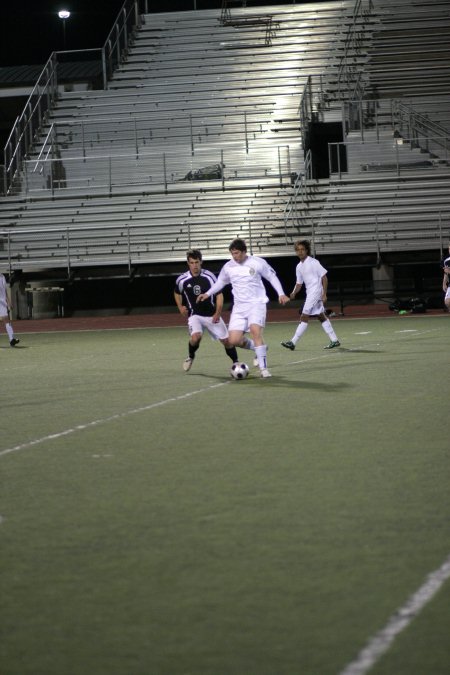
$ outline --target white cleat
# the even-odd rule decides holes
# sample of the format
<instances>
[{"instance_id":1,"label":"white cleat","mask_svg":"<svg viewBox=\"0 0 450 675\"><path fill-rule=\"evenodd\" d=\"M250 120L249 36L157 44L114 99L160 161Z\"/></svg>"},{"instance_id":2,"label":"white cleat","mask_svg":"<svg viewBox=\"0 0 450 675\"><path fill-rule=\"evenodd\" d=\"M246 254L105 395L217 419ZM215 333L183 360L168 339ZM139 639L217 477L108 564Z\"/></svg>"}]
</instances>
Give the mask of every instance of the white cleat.
<instances>
[{"instance_id":1,"label":"white cleat","mask_svg":"<svg viewBox=\"0 0 450 675\"><path fill-rule=\"evenodd\" d=\"M262 368L260 372L260 376L263 378L268 378L272 377L271 373L270 372L267 368Z\"/></svg>"},{"instance_id":2,"label":"white cleat","mask_svg":"<svg viewBox=\"0 0 450 675\"><path fill-rule=\"evenodd\" d=\"M184 371L188 372L191 368L193 363L193 359L189 357L187 357L184 361L182 366Z\"/></svg>"}]
</instances>

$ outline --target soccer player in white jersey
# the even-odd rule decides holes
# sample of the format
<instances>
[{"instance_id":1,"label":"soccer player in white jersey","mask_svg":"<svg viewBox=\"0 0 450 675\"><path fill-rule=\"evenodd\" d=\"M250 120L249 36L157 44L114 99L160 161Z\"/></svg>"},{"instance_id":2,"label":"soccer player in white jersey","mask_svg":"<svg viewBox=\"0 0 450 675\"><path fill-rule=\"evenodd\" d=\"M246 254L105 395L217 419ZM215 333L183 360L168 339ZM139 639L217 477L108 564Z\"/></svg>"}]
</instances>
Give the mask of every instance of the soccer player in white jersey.
<instances>
[{"instance_id":1,"label":"soccer player in white jersey","mask_svg":"<svg viewBox=\"0 0 450 675\"><path fill-rule=\"evenodd\" d=\"M241 239L234 239L229 246L232 259L225 264L220 272L216 283L206 292L198 296L197 302L207 300L210 296L219 292L228 284L232 285L233 305L228 328L230 344L235 345L241 344L245 331L249 331L255 346L255 351L262 378L269 378L271 374L267 367L267 348L263 338L263 329L265 325L268 299L262 279L266 279L272 286L277 294L279 303L283 305L289 302L289 298L284 292L281 284L274 270L263 258L248 255L245 241Z\"/></svg>"},{"instance_id":2,"label":"soccer player in white jersey","mask_svg":"<svg viewBox=\"0 0 450 675\"><path fill-rule=\"evenodd\" d=\"M3 274L0 274L0 321L4 324L9 340L11 347L15 347L15 345L19 343L19 339L15 338L12 324L10 320L9 314L11 309L11 305L8 297L7 286L5 278Z\"/></svg>"},{"instance_id":3,"label":"soccer player in white jersey","mask_svg":"<svg viewBox=\"0 0 450 675\"><path fill-rule=\"evenodd\" d=\"M450 313L450 243L449 245L449 255L443 259L442 263L443 273L443 290L445 295L444 298L445 306Z\"/></svg>"},{"instance_id":4,"label":"soccer player in white jersey","mask_svg":"<svg viewBox=\"0 0 450 675\"><path fill-rule=\"evenodd\" d=\"M300 260L296 268L296 284L289 298L294 299L304 284L306 289L306 298L298 326L292 339L281 343L282 346L290 350L294 350L297 343L308 327L310 316L317 318L321 323L323 329L330 338L330 343L323 349L332 349L341 345L326 314L324 304L326 303L328 282L327 271L318 260L310 256L311 250L310 244L306 239L295 242L294 248Z\"/></svg>"}]
</instances>

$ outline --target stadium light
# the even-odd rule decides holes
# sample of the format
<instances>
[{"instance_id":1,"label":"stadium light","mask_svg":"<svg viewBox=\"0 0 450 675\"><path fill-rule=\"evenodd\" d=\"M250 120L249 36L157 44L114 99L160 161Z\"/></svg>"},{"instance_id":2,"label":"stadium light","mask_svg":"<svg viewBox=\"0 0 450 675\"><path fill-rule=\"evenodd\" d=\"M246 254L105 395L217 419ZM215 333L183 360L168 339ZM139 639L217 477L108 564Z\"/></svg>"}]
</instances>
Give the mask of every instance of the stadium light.
<instances>
[{"instance_id":1,"label":"stadium light","mask_svg":"<svg viewBox=\"0 0 450 675\"><path fill-rule=\"evenodd\" d=\"M66 48L66 31L65 24L66 26L66 21L70 16L70 11L66 10L60 10L58 13L58 17L62 20L63 24L63 50L67 49Z\"/></svg>"}]
</instances>

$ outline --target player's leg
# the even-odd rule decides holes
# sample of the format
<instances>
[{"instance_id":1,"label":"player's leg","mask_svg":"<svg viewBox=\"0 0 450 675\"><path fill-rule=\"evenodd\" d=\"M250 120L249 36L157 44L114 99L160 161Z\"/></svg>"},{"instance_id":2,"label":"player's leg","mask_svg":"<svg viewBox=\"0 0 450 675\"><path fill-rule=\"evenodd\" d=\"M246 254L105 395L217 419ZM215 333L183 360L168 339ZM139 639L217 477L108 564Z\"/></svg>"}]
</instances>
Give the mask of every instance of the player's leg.
<instances>
[{"instance_id":1,"label":"player's leg","mask_svg":"<svg viewBox=\"0 0 450 675\"><path fill-rule=\"evenodd\" d=\"M300 318L300 322L297 327L295 332L291 340L281 342L282 346L293 351L297 343L306 331L308 327L309 323L309 315L303 311Z\"/></svg>"},{"instance_id":2,"label":"player's leg","mask_svg":"<svg viewBox=\"0 0 450 675\"><path fill-rule=\"evenodd\" d=\"M9 319L9 315L3 315L1 316L0 317L0 322L2 322L4 326L7 333L11 348L12 347L19 343L19 339L15 338L14 330L12 324Z\"/></svg>"},{"instance_id":3,"label":"player's leg","mask_svg":"<svg viewBox=\"0 0 450 675\"><path fill-rule=\"evenodd\" d=\"M444 300L447 311L450 312L450 285L447 289Z\"/></svg>"},{"instance_id":4,"label":"player's leg","mask_svg":"<svg viewBox=\"0 0 450 675\"><path fill-rule=\"evenodd\" d=\"M231 359L232 363L236 363L238 360L238 356L236 346L230 342L228 330L223 319L221 317L218 322L213 322L212 318L209 318L205 325L205 327L214 340L219 340L223 345L227 356Z\"/></svg>"},{"instance_id":5,"label":"player's leg","mask_svg":"<svg viewBox=\"0 0 450 675\"><path fill-rule=\"evenodd\" d=\"M191 369L194 359L202 338L203 328L200 317L194 315L188 318L188 328L190 336L188 343L188 356L183 363L183 370L188 371Z\"/></svg>"},{"instance_id":6,"label":"player's leg","mask_svg":"<svg viewBox=\"0 0 450 675\"><path fill-rule=\"evenodd\" d=\"M266 320L266 303L257 303L251 307L248 318L250 335L255 345L255 353L261 376L265 378L272 376L268 369L267 358L267 346L264 341L263 332Z\"/></svg>"},{"instance_id":7,"label":"player's leg","mask_svg":"<svg viewBox=\"0 0 450 675\"><path fill-rule=\"evenodd\" d=\"M340 342L336 334L330 321L324 311L317 316L317 317L320 322L323 329L330 339L330 343L323 349L331 349L340 346Z\"/></svg>"}]
</instances>

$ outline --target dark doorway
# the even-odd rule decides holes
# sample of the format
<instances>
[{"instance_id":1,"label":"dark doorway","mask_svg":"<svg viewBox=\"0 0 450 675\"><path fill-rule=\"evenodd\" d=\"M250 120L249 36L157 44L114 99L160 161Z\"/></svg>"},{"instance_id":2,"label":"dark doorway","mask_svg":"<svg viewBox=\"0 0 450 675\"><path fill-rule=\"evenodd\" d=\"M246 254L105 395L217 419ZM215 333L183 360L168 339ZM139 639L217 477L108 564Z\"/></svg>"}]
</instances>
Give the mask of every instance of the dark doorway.
<instances>
[{"instance_id":1,"label":"dark doorway","mask_svg":"<svg viewBox=\"0 0 450 675\"><path fill-rule=\"evenodd\" d=\"M309 125L305 145L305 154L310 148L312 157L312 164L313 178L329 178L330 174L330 169L328 151L328 143L341 143L343 139L342 123L338 122L311 122ZM347 172L347 160L345 146L340 146L334 146L331 155L331 168L332 172Z\"/></svg>"}]
</instances>

